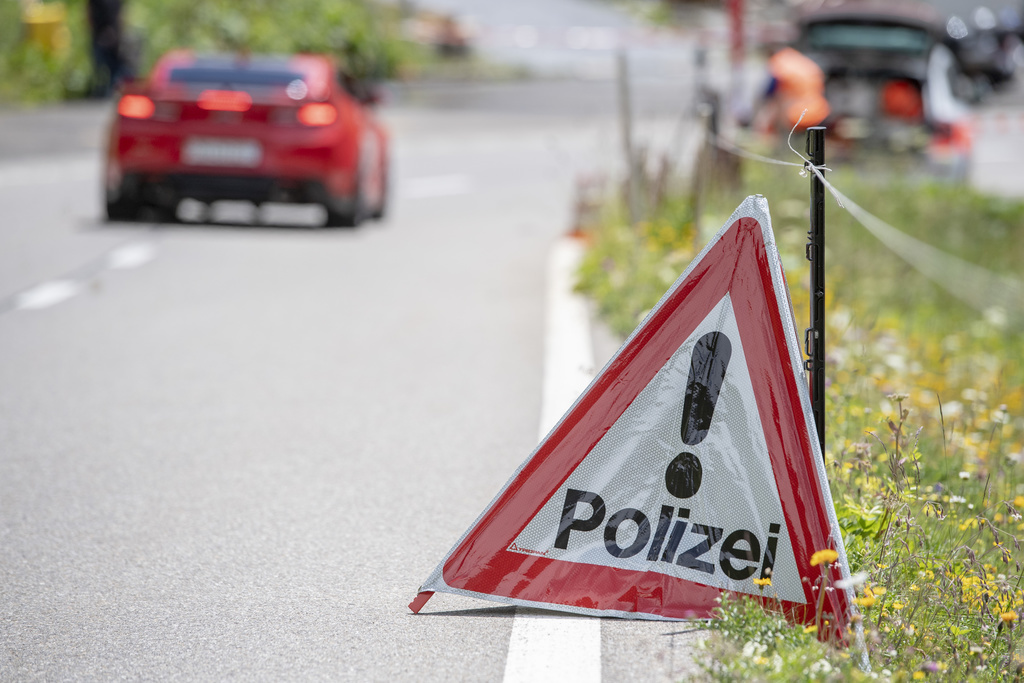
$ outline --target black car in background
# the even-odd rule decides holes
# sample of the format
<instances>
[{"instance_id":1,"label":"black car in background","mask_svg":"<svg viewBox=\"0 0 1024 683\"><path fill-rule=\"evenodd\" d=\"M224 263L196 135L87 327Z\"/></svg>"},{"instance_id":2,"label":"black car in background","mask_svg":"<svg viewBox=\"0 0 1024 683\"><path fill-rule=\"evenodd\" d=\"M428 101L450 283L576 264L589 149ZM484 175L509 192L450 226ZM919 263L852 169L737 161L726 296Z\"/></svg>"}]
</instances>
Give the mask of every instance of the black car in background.
<instances>
[{"instance_id":1,"label":"black car in background","mask_svg":"<svg viewBox=\"0 0 1024 683\"><path fill-rule=\"evenodd\" d=\"M824 124L829 128L834 154L852 159L863 157L878 149L888 159L894 155L924 161L929 172L958 181L966 177L971 148L969 113L963 96L964 75L953 53L944 41L944 23L940 11L918 0L840 0L803 6L797 18L797 49L815 61L825 74L825 95L831 112Z\"/></svg>"},{"instance_id":2,"label":"black car in background","mask_svg":"<svg viewBox=\"0 0 1024 683\"><path fill-rule=\"evenodd\" d=\"M1024 60L1024 44L1021 33L1024 28L1022 21L1021 8L1017 0L927 0L941 15L944 22L943 42L952 49L966 75L973 79L977 97L982 96L990 85L1000 85L1012 79Z\"/></svg>"}]
</instances>

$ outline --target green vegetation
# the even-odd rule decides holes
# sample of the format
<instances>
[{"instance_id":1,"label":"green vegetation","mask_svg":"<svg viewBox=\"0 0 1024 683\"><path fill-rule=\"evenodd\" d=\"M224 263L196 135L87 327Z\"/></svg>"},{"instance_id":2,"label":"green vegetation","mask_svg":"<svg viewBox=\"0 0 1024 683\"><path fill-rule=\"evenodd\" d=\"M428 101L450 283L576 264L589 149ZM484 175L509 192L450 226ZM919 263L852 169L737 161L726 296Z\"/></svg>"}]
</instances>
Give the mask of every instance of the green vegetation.
<instances>
[{"instance_id":1,"label":"green vegetation","mask_svg":"<svg viewBox=\"0 0 1024 683\"><path fill-rule=\"evenodd\" d=\"M725 599L705 646L709 680L1008 680L1020 678L1024 652L1019 616L1024 616L1020 538L1024 530L1024 355L1018 310L972 310L898 258L829 198L827 208L827 467L852 571L860 576L856 591L872 674L861 671L857 647L819 641L813 627L794 626L753 599ZM624 335L635 325L748 193L767 196L799 326L806 326L809 270L804 255L808 215L808 181L796 171L747 161L740 188L719 188L705 196L700 239L695 235L694 212L686 192L675 192L642 224L628 227L619 206L609 204L601 221L590 229L591 247L581 272L581 289L593 297L612 326ZM989 197L959 186L870 180L839 171L829 179L864 208L924 242L1001 273L1015 273L1024 256L1024 203Z\"/></svg>"},{"instance_id":2,"label":"green vegetation","mask_svg":"<svg viewBox=\"0 0 1024 683\"><path fill-rule=\"evenodd\" d=\"M84 0L70 0L66 5L66 31L62 31L47 48L28 39L27 30L23 25L21 3L16 0L0 0L0 101L29 102L50 101L83 94L88 90L91 71L88 25Z\"/></svg>"},{"instance_id":3,"label":"green vegetation","mask_svg":"<svg viewBox=\"0 0 1024 683\"><path fill-rule=\"evenodd\" d=\"M393 8L362 0L291 0L284 2L257 0L243 4L221 0L208 0L199 4L185 0L134 0L125 3L126 38L140 47L138 70L144 75L159 56L169 49L187 47L202 51L229 51L246 49L255 52L290 53L300 51L334 53L357 77L380 78L394 75L404 63L414 58L417 48L398 37L398 15ZM89 90L91 70L86 0L65 0L69 38L58 45L42 46L31 40L22 24L20 3L15 0L0 0L0 101L38 102L85 95Z\"/></svg>"}]
</instances>

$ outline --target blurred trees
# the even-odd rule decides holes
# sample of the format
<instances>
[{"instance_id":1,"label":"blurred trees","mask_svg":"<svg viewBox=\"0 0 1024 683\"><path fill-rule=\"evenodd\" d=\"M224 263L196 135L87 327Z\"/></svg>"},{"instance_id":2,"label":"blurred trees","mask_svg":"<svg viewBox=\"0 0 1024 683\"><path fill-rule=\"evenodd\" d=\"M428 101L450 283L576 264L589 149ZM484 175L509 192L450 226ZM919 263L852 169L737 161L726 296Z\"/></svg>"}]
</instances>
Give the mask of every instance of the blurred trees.
<instances>
[{"instance_id":1,"label":"blurred trees","mask_svg":"<svg viewBox=\"0 0 1024 683\"><path fill-rule=\"evenodd\" d=\"M397 38L397 18L391 15L391 9L363 0L251 0L243 3L236 0L205 0L199 3L189 0L128 0L128 25L137 28L142 48L141 67L145 70L165 51L178 47L189 47L199 51L229 51L248 50L257 53L327 52L336 55L353 76L365 78L380 78L392 75L403 57L403 46Z\"/></svg>"},{"instance_id":2,"label":"blurred trees","mask_svg":"<svg viewBox=\"0 0 1024 683\"><path fill-rule=\"evenodd\" d=\"M125 49L138 75L144 75L160 55L173 48L189 48L203 52L248 50L255 53L325 52L335 55L352 75L359 78L384 78L394 75L402 63L410 58L411 47L399 38L399 20L394 8L367 0L230 0L125 0ZM59 50L32 42L23 21L23 4L18 0L0 0L0 101L35 102L85 96L89 90L92 71L85 0L63 0L71 40Z\"/></svg>"},{"instance_id":3,"label":"blurred trees","mask_svg":"<svg viewBox=\"0 0 1024 683\"><path fill-rule=\"evenodd\" d=\"M45 45L29 40L28 30L23 21L23 4L17 0L0 0L0 101L33 102L61 99L69 95L83 94L88 90L91 71L89 52L89 32L86 14L86 0L67 0L63 3L66 9L65 18L68 30L61 33L69 38L54 44Z\"/></svg>"}]
</instances>

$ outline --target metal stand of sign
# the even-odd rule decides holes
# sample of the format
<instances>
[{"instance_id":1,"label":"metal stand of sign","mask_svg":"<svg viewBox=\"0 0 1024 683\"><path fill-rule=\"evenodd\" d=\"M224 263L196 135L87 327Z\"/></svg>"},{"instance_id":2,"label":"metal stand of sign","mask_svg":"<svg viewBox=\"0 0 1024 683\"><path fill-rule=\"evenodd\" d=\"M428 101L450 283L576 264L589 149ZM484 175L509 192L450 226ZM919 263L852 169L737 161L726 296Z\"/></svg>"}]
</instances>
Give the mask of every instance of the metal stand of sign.
<instances>
[{"instance_id":1,"label":"metal stand of sign","mask_svg":"<svg viewBox=\"0 0 1024 683\"><path fill-rule=\"evenodd\" d=\"M810 326L805 332L805 351L808 357L805 364L810 376L810 389L812 408L822 455L825 451L825 332L824 328L825 308L824 246L825 242L824 225L825 186L820 177L814 172L810 174L810 225L808 235L809 241L806 247L806 255L811 264L810 281ZM807 129L806 150L810 163L817 167L824 166L824 127L816 126Z\"/></svg>"}]
</instances>

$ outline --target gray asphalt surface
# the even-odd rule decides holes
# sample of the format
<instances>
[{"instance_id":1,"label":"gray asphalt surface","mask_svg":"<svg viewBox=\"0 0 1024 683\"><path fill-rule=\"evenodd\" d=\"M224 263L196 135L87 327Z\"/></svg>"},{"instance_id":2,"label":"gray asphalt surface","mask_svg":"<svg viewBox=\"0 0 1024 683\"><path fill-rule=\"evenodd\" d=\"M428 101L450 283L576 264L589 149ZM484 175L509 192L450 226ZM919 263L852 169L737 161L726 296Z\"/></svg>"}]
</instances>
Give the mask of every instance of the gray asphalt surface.
<instances>
[{"instance_id":1,"label":"gray asphalt surface","mask_svg":"<svg viewBox=\"0 0 1024 683\"><path fill-rule=\"evenodd\" d=\"M0 469L0 680L214 679L279 680L498 680L502 674L513 610L471 600L435 595L427 614L412 617L406 608L420 582L535 445L539 416L545 259L552 240L569 228L574 174L603 164L616 138L607 111L539 116L480 107L443 111L398 103L387 113L394 137L395 199L389 219L354 230L317 230L317 210L277 211L290 227L245 224L251 213L237 206L232 224L112 225L100 222L98 153L104 105L37 111L63 123L64 137L52 139L0 124L0 302ZM670 671L675 625L630 624L605 631L606 670L630 672L637 646L657 656L652 681ZM78 283L78 295L38 311L11 309L32 288L54 280ZM111 269L110 254L125 245L150 247L155 258L132 269ZM1 118L20 126L26 113L7 112Z\"/></svg>"}]
</instances>

